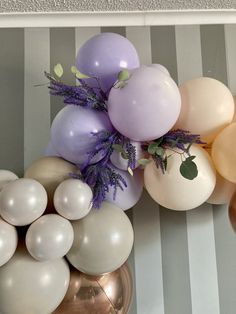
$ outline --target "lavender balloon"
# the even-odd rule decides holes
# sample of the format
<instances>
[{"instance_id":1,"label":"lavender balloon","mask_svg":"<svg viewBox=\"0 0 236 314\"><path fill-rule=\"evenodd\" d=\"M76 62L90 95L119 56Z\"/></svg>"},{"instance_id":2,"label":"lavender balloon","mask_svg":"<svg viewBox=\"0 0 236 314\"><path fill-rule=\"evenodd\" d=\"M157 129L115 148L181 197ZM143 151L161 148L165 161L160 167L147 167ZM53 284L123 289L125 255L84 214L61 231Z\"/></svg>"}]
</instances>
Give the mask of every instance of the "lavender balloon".
<instances>
[{"instance_id":1,"label":"lavender balloon","mask_svg":"<svg viewBox=\"0 0 236 314\"><path fill-rule=\"evenodd\" d=\"M52 141L50 141L47 146L44 152L44 156L55 156L60 157L60 155L56 152L55 148L51 142Z\"/></svg>"},{"instance_id":2,"label":"lavender balloon","mask_svg":"<svg viewBox=\"0 0 236 314\"><path fill-rule=\"evenodd\" d=\"M99 79L101 87L104 92L108 91L117 79L117 75L123 68L132 69L139 67L139 58L137 53L133 45L129 40L118 34L112 33L102 33L91 38L82 46L78 52L77 57L76 65L80 72ZM89 79L85 81L91 86L97 86L95 79Z\"/></svg>"},{"instance_id":3,"label":"lavender balloon","mask_svg":"<svg viewBox=\"0 0 236 314\"><path fill-rule=\"evenodd\" d=\"M134 170L134 175L132 176L126 171L121 170L116 168L116 167L110 165L111 167L125 179L127 186L122 192L122 190L118 188L117 191L116 195L115 200L113 199L114 189L113 187L109 187L109 192L106 193L106 200L109 202L114 204L120 208L124 210L126 210L132 208L139 200L141 196L143 189L143 171L139 169Z\"/></svg>"},{"instance_id":4,"label":"lavender balloon","mask_svg":"<svg viewBox=\"0 0 236 314\"><path fill-rule=\"evenodd\" d=\"M172 78L155 66L143 66L133 71L125 87L121 88L112 88L108 101L108 112L112 123L117 130L124 135L129 138L136 141L143 141L152 140L160 137L169 131L173 127L179 116L181 105L181 99L178 87Z\"/></svg>"},{"instance_id":5,"label":"lavender balloon","mask_svg":"<svg viewBox=\"0 0 236 314\"><path fill-rule=\"evenodd\" d=\"M97 140L95 136L91 133L97 133L104 130L107 131L112 131L113 128L106 113L100 112L94 110L73 105L68 105L59 112L52 123L51 132L51 138L52 144L61 157L75 164L83 164L87 159L87 153L93 150ZM102 157L101 155L97 155L93 162L99 161Z\"/></svg>"}]
</instances>

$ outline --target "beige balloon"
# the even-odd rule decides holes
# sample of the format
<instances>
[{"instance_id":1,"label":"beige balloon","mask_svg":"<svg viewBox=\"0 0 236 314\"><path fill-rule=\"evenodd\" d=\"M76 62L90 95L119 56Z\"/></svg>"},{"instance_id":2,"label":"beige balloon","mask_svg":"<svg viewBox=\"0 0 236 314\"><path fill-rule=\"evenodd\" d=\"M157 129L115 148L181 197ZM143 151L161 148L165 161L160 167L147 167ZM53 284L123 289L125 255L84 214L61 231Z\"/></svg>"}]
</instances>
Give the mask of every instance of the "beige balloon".
<instances>
[{"instance_id":1,"label":"beige balloon","mask_svg":"<svg viewBox=\"0 0 236 314\"><path fill-rule=\"evenodd\" d=\"M223 177L227 180L233 183L236 183L236 152L235 148L236 140L236 123L232 123L227 127L217 136L212 145L212 153L211 153L213 161L217 170L220 174Z\"/></svg>"},{"instance_id":2,"label":"beige balloon","mask_svg":"<svg viewBox=\"0 0 236 314\"><path fill-rule=\"evenodd\" d=\"M0 268L0 313L9 314L25 314L29 313L40 314L50 314L55 310L64 298L68 288L70 279L70 273L68 265L64 259L58 259L53 261L39 262L33 259L28 253L24 247L18 247L16 252L12 259L6 264Z\"/></svg>"},{"instance_id":3,"label":"beige balloon","mask_svg":"<svg viewBox=\"0 0 236 314\"><path fill-rule=\"evenodd\" d=\"M146 166L144 172L144 180L147 191L154 200L161 205L167 208L175 210L188 210L197 207L206 201L210 196L214 189L216 181L216 176L214 167L206 151L201 147L193 145L190 150L191 155L196 157L194 160L198 168L198 176L192 180L185 179L180 173L181 157L176 153L167 150L167 155L171 155L168 159L168 164L166 173L164 175L161 170L156 168L156 166L153 161Z\"/></svg>"},{"instance_id":4,"label":"beige balloon","mask_svg":"<svg viewBox=\"0 0 236 314\"><path fill-rule=\"evenodd\" d=\"M112 204L104 201L99 209L92 209L88 215L83 218L72 223L74 230L74 242L71 249L67 255L69 262L76 268L82 272L91 275L100 275L114 271L120 267L127 259L132 249L134 237L133 229L129 219L123 210Z\"/></svg>"},{"instance_id":5,"label":"beige balloon","mask_svg":"<svg viewBox=\"0 0 236 314\"><path fill-rule=\"evenodd\" d=\"M232 121L234 114L234 99L229 89L224 84L217 80L205 77L202 77L187 81L180 86L180 91L182 103L181 104L181 112L175 127L176 128L187 130L195 134L200 134L203 140L209 143L213 141L217 134Z\"/></svg>"},{"instance_id":6,"label":"beige balloon","mask_svg":"<svg viewBox=\"0 0 236 314\"><path fill-rule=\"evenodd\" d=\"M10 182L15 180L18 179L18 176L12 172L8 170L6 170L0 169L0 192L4 187L4 186Z\"/></svg>"},{"instance_id":7,"label":"beige balloon","mask_svg":"<svg viewBox=\"0 0 236 314\"><path fill-rule=\"evenodd\" d=\"M78 170L75 165L72 164L59 157L53 157L44 157L32 163L32 164L26 171L24 175L25 178L32 178L38 181L43 185L47 192L48 196L49 207L53 208L53 196L56 189L59 184L66 179L70 177L69 174L72 173L78 173Z\"/></svg>"},{"instance_id":8,"label":"beige balloon","mask_svg":"<svg viewBox=\"0 0 236 314\"><path fill-rule=\"evenodd\" d=\"M232 123L236 122L236 97L234 94L233 99L234 97L234 103L235 107L234 116L232 122Z\"/></svg>"}]
</instances>

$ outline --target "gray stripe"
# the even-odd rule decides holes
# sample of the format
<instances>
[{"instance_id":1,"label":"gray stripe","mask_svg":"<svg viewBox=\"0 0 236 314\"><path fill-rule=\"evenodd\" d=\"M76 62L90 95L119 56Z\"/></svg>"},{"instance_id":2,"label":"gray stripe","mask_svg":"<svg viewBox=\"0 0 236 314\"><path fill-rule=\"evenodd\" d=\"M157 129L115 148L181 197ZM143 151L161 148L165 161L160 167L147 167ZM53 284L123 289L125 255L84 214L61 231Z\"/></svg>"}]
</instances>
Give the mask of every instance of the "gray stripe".
<instances>
[{"instance_id":1,"label":"gray stripe","mask_svg":"<svg viewBox=\"0 0 236 314\"><path fill-rule=\"evenodd\" d=\"M111 32L119 34L125 37L126 37L126 28L124 27L101 27L101 32L103 33L107 32Z\"/></svg>"},{"instance_id":2,"label":"gray stripe","mask_svg":"<svg viewBox=\"0 0 236 314\"><path fill-rule=\"evenodd\" d=\"M226 57L225 48L224 25L204 25L200 27L201 37L202 64L203 66L203 76L211 77L219 80L227 85Z\"/></svg>"},{"instance_id":3,"label":"gray stripe","mask_svg":"<svg viewBox=\"0 0 236 314\"><path fill-rule=\"evenodd\" d=\"M186 213L173 211L160 207L161 240L162 250L163 283L164 296L165 314L191 314L191 309L190 277L189 272L188 245L187 236ZM175 40L175 28L172 26L156 26L151 28L152 58L152 63L160 63L167 67L170 72L172 77L177 81L178 76L177 71L176 45Z\"/></svg>"},{"instance_id":4,"label":"gray stripe","mask_svg":"<svg viewBox=\"0 0 236 314\"><path fill-rule=\"evenodd\" d=\"M189 271L188 248L186 222L186 213L168 210L164 208L160 207L161 234L162 252L163 274L163 286L164 294L165 314L192 314Z\"/></svg>"},{"instance_id":5,"label":"gray stripe","mask_svg":"<svg viewBox=\"0 0 236 314\"><path fill-rule=\"evenodd\" d=\"M1 145L0 160L0 168L7 169L15 172L19 175L23 175L24 163L24 29L0 29L0 40L1 44L0 53L0 93L1 97L0 110L0 141Z\"/></svg>"},{"instance_id":6,"label":"gray stripe","mask_svg":"<svg viewBox=\"0 0 236 314\"><path fill-rule=\"evenodd\" d=\"M175 35L175 30L174 26L155 26L151 27L151 34L152 56L152 62L155 63L159 63L167 67L172 77L176 82L178 81L177 66L176 52Z\"/></svg>"},{"instance_id":7,"label":"gray stripe","mask_svg":"<svg viewBox=\"0 0 236 314\"><path fill-rule=\"evenodd\" d=\"M129 312L129 314L136 314L137 312L136 292L136 287L135 272L135 268L134 251L134 246L132 250L132 251L129 257L128 261L133 277L133 289L134 289L133 293L133 297L131 306ZM129 209L131 210L126 211L126 213L130 220L133 225L133 209Z\"/></svg>"},{"instance_id":8,"label":"gray stripe","mask_svg":"<svg viewBox=\"0 0 236 314\"><path fill-rule=\"evenodd\" d=\"M57 63L61 63L64 69L63 81L67 82L69 84L74 84L74 77L71 72L70 69L72 65L75 65L75 28L51 28L50 31L50 65L51 73L53 73L53 68ZM51 119L52 121L58 111L63 108L63 103L62 98L53 96L51 96Z\"/></svg>"},{"instance_id":9,"label":"gray stripe","mask_svg":"<svg viewBox=\"0 0 236 314\"><path fill-rule=\"evenodd\" d=\"M214 226L215 232L216 252L217 261L218 277L219 293L220 305L220 314L235 314L236 304L236 242L236 238L229 221L228 214L227 205L220 206L214 205L213 208Z\"/></svg>"}]
</instances>

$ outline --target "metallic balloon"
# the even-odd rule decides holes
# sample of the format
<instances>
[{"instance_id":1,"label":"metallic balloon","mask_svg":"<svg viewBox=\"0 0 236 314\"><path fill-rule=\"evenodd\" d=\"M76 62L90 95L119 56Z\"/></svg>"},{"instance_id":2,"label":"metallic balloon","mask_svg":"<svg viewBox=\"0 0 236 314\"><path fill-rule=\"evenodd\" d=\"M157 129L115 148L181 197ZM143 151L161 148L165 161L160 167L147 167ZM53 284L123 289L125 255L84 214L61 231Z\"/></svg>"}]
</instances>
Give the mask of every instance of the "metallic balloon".
<instances>
[{"instance_id":1,"label":"metallic balloon","mask_svg":"<svg viewBox=\"0 0 236 314\"><path fill-rule=\"evenodd\" d=\"M9 224L0 218L0 267L9 261L12 257L16 249L18 241L18 237L16 228L13 226Z\"/></svg>"},{"instance_id":2,"label":"metallic balloon","mask_svg":"<svg viewBox=\"0 0 236 314\"><path fill-rule=\"evenodd\" d=\"M71 276L69 288L65 297L61 305L52 314L89 314L93 313L100 314L127 314L132 300L133 289L132 276L128 264L125 264L114 272L98 277L88 276L74 269L71 272Z\"/></svg>"},{"instance_id":3,"label":"metallic balloon","mask_svg":"<svg viewBox=\"0 0 236 314\"><path fill-rule=\"evenodd\" d=\"M41 217L32 224L29 228L26 235L26 245L29 252L34 259L41 261L52 260L56 259L61 258L67 254L71 247L74 239L74 235L73 228L70 222L66 219L58 215L54 214L49 214Z\"/></svg>"},{"instance_id":4,"label":"metallic balloon","mask_svg":"<svg viewBox=\"0 0 236 314\"><path fill-rule=\"evenodd\" d=\"M41 262L36 261L29 255L24 246L19 245L16 252L11 260L0 268L0 313L9 314L24 314L28 313L41 314L50 314L55 310L62 301L66 294L69 285L70 273L68 265L64 259L58 259L53 261Z\"/></svg>"},{"instance_id":5,"label":"metallic balloon","mask_svg":"<svg viewBox=\"0 0 236 314\"><path fill-rule=\"evenodd\" d=\"M236 233L236 192L235 192L232 197L229 205L229 218L232 226Z\"/></svg>"},{"instance_id":6,"label":"metallic balloon","mask_svg":"<svg viewBox=\"0 0 236 314\"><path fill-rule=\"evenodd\" d=\"M27 225L31 223L38 218L43 214L46 208L47 204L47 195L46 191L42 185L38 181L31 179L22 178L11 182L5 186L0 195L0 214L4 220L13 225L18 226L22 226Z\"/></svg>"},{"instance_id":7,"label":"metallic balloon","mask_svg":"<svg viewBox=\"0 0 236 314\"><path fill-rule=\"evenodd\" d=\"M0 191L2 190L4 186L10 182L15 180L18 179L18 176L12 172L8 170L0 170Z\"/></svg>"},{"instance_id":8,"label":"metallic balloon","mask_svg":"<svg viewBox=\"0 0 236 314\"><path fill-rule=\"evenodd\" d=\"M62 216L70 220L76 220L82 218L88 214L92 207L92 203L93 193L89 185L85 183L80 180L70 178L64 181L58 186L55 192L54 197L54 205L57 212Z\"/></svg>"}]
</instances>

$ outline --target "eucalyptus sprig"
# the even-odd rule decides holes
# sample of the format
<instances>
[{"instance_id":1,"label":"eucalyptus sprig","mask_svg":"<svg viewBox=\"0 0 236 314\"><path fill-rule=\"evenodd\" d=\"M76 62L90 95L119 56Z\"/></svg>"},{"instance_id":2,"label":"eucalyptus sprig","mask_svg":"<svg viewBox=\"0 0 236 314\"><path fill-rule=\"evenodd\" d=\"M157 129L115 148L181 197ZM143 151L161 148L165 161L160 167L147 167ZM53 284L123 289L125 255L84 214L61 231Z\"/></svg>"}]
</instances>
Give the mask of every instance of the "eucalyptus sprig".
<instances>
[{"instance_id":1,"label":"eucalyptus sprig","mask_svg":"<svg viewBox=\"0 0 236 314\"><path fill-rule=\"evenodd\" d=\"M201 140L199 135L192 134L188 131L178 129L176 130L170 131L163 136L149 143L143 145L143 149L151 156L157 167L161 169L164 175L167 169L168 159L174 154L179 154L181 160L181 164L179 169L182 176L189 180L193 180L198 174L198 169L196 164L193 160L197 157L190 154L190 149L193 144L205 144ZM149 159L143 159L138 162L144 165L151 161ZM167 151L171 151L172 153L168 155Z\"/></svg>"}]
</instances>

